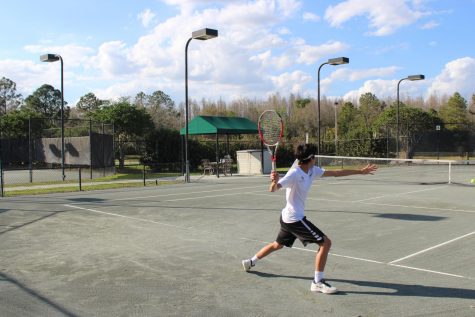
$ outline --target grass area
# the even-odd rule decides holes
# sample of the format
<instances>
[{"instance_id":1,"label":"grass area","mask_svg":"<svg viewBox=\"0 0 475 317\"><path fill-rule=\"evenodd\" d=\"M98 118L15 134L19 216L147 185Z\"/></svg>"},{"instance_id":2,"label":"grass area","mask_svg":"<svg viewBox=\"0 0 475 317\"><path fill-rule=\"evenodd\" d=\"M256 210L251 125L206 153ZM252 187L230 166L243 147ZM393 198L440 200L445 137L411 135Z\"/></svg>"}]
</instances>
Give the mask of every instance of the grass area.
<instances>
[{"instance_id":1,"label":"grass area","mask_svg":"<svg viewBox=\"0 0 475 317\"><path fill-rule=\"evenodd\" d=\"M122 173L117 173L112 175L96 178L91 179L83 173L83 176L81 180L82 183L109 182L124 180L143 180L143 167L140 167L140 170L128 169L124 169ZM36 186L51 185L62 184L78 184L78 179L74 179L72 180L67 180L63 181L59 180L53 181L19 183L11 184L5 184L5 188L21 187ZM170 173L166 172L156 173L151 173L146 171L145 179L157 179L171 177L175 177L181 175L178 173ZM195 174L198 175L199 173Z\"/></svg>"},{"instance_id":2,"label":"grass area","mask_svg":"<svg viewBox=\"0 0 475 317\"><path fill-rule=\"evenodd\" d=\"M18 190L8 191L5 192L5 196L9 197L13 196L30 195L46 194L53 193L58 193L75 192L79 191L79 184L76 186L59 187L45 188L35 188ZM123 188L136 187L144 187L143 182L130 182L126 183L114 182L104 184L97 184L89 183L81 186L82 191L89 191L111 189ZM179 184L184 181L176 181L172 180L168 181L163 181L149 180L145 183L147 187L154 186L161 186L173 184Z\"/></svg>"}]
</instances>

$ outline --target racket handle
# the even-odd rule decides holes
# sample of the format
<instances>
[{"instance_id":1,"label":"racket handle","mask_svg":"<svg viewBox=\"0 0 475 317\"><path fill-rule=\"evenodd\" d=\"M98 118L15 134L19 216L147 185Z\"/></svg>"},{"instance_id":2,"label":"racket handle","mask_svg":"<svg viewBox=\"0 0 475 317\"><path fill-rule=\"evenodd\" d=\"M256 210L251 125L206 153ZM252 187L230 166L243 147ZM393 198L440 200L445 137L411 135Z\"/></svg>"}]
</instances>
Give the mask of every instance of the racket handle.
<instances>
[{"instance_id":1,"label":"racket handle","mask_svg":"<svg viewBox=\"0 0 475 317\"><path fill-rule=\"evenodd\" d=\"M276 169L276 162L273 158L272 163L272 171L275 171Z\"/></svg>"}]
</instances>

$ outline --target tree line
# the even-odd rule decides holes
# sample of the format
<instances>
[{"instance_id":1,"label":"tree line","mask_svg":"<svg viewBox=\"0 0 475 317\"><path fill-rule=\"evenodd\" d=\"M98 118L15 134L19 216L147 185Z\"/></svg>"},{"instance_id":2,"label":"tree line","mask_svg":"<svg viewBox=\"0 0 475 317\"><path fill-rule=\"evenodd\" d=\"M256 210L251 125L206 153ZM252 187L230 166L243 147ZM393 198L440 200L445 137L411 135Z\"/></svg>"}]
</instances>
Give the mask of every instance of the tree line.
<instances>
[{"instance_id":1,"label":"tree line","mask_svg":"<svg viewBox=\"0 0 475 317\"><path fill-rule=\"evenodd\" d=\"M401 99L399 107L394 99L379 99L375 94L368 92L360 96L358 100L331 99L324 96L321 99L321 134L323 142L321 153L360 156L383 156L387 153L388 139L394 140L397 133L397 113L399 112L399 131L402 153L407 157L411 157L411 149L425 131L433 131L437 127L452 134L457 139L475 129L475 93L468 102L457 92L450 96L439 96L433 95L426 99L406 97ZM165 92L158 90L150 94L139 92L133 97L125 96L115 100L101 100L92 92L85 94L72 108L66 100L64 106L64 119L69 120L93 120L106 123L114 123L119 161L124 164L125 153L124 144L138 140L144 144L142 160L168 162L180 160L180 142L179 129L184 126L185 105L181 103L177 105ZM292 94L286 97L277 93L261 99L240 98L231 101L217 100L190 100L190 120L197 115L232 116L245 117L255 122L264 110L274 109L280 113L284 119L285 129L285 143L289 148L296 142L302 142L307 134L312 142L316 142L317 127L317 99ZM24 138L30 120L44 118L58 121L61 116L61 91L47 84L41 86L25 98L17 92L16 82L2 76L0 80L0 127L3 138ZM245 141L256 136L243 136L237 139ZM48 128L47 124L39 127L43 129Z\"/></svg>"}]
</instances>

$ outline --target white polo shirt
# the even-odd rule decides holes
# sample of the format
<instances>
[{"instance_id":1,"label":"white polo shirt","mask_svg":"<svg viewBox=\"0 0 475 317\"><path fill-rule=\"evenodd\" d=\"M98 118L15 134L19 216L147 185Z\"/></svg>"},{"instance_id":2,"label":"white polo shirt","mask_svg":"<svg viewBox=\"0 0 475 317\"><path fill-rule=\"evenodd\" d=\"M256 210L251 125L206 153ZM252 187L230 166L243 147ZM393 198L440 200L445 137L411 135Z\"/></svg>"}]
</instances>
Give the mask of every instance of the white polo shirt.
<instances>
[{"instance_id":1,"label":"white polo shirt","mask_svg":"<svg viewBox=\"0 0 475 317\"><path fill-rule=\"evenodd\" d=\"M312 166L307 174L299 167L291 168L283 178L278 182L282 187L286 189L286 205L282 210L282 220L286 223L293 223L302 220L304 216L305 204L308 192L314 179L322 177L325 170L317 166Z\"/></svg>"}]
</instances>

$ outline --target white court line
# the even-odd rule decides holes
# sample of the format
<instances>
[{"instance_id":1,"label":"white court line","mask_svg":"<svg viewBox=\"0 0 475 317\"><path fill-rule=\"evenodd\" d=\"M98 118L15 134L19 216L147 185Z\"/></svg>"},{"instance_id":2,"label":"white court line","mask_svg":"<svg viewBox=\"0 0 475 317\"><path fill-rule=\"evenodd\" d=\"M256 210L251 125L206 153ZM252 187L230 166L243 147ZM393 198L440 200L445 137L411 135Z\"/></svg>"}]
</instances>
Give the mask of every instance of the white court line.
<instances>
[{"instance_id":1,"label":"white court line","mask_svg":"<svg viewBox=\"0 0 475 317\"><path fill-rule=\"evenodd\" d=\"M448 273L437 271L430 270L419 268L401 265L388 263L388 265L396 267L404 268L414 270L432 273L454 277L468 279L473 280L474 278Z\"/></svg>"},{"instance_id":2,"label":"white court line","mask_svg":"<svg viewBox=\"0 0 475 317\"><path fill-rule=\"evenodd\" d=\"M475 234L475 231L472 232L464 235L445 242L431 247L420 251L409 255L399 259L389 262L389 264L393 264L401 261L415 256L426 252L440 247L459 240Z\"/></svg>"},{"instance_id":3,"label":"white court line","mask_svg":"<svg viewBox=\"0 0 475 317\"><path fill-rule=\"evenodd\" d=\"M368 200L372 200L385 197L392 196L396 196L405 195L409 194L422 192L427 191L442 189L446 188L448 186L443 186L445 187L438 187L425 189L421 190L407 192L388 194L376 197L368 198L360 200L352 201L358 203L363 202Z\"/></svg>"},{"instance_id":4,"label":"white court line","mask_svg":"<svg viewBox=\"0 0 475 317\"><path fill-rule=\"evenodd\" d=\"M236 193L233 193L217 195L213 195L194 197L189 197L185 198L173 199L163 200L163 202L169 202L180 201L193 200L200 199L211 198L227 196L231 196L243 194L252 194L252 192L240 192Z\"/></svg>"},{"instance_id":5,"label":"white court line","mask_svg":"<svg viewBox=\"0 0 475 317\"><path fill-rule=\"evenodd\" d=\"M416 206L411 205L411 206L406 205L392 204L374 203L368 202L348 201L331 199L319 198L307 198L308 200L319 201L324 201L340 203L349 203L351 204L357 202L361 204L370 205L380 206L395 207L409 208L418 209L426 209L430 210L447 211L451 211L469 213L475 213L475 210L467 210L451 208L438 208L434 207ZM262 195L266 195L264 194L259 194Z\"/></svg>"},{"instance_id":6,"label":"white court line","mask_svg":"<svg viewBox=\"0 0 475 317\"><path fill-rule=\"evenodd\" d=\"M176 228L187 230L193 229L199 232L205 232L207 231L196 229L192 227L186 227L169 224L141 218L126 216L118 214L107 212L101 211L96 209L86 208L68 204L65 204L64 206L75 209L84 210L96 213L112 216L143 222L161 225ZM399 265L392 264L394 261L390 263L386 263L378 261L360 258L353 257L342 255L330 253L332 256L341 257L361 261L398 267L428 272L441 275L445 275L450 276L467 279L474 279L474 278L442 272L434 271ZM246 238L239 238L245 240L268 244L269 242ZM293 248L301 251L312 252L316 253L316 250L311 250L300 248ZM208 233L213 233L215 232L206 232ZM470 234L474 234L474 232Z\"/></svg>"},{"instance_id":7,"label":"white court line","mask_svg":"<svg viewBox=\"0 0 475 317\"><path fill-rule=\"evenodd\" d=\"M434 207L416 206L411 205L411 206L406 205L392 204L374 203L368 202L348 201L332 199L320 198L307 198L307 200L318 201L325 201L339 203L352 204L356 202L367 205L383 206L390 207L396 207L416 209L438 210L439 211L448 211L468 213L475 213L475 210L467 210L451 208L438 208ZM257 193L253 192L248 194L254 195L269 196L275 196L275 193L271 194L263 193Z\"/></svg>"},{"instance_id":8,"label":"white court line","mask_svg":"<svg viewBox=\"0 0 475 317\"><path fill-rule=\"evenodd\" d=\"M222 191L227 191L232 190L234 191L244 189L262 188L262 185L258 186L253 186L237 188L223 189L209 190L205 191L201 191L182 193L184 192L177 193L163 194L147 196L135 197L129 198L125 198L110 200L113 201L137 200L147 198L165 197L168 196L180 196L192 194L198 194L215 192Z\"/></svg>"},{"instance_id":9,"label":"white court line","mask_svg":"<svg viewBox=\"0 0 475 317\"><path fill-rule=\"evenodd\" d=\"M329 254L336 257L340 257L359 261L371 263L396 267L412 270L420 271L434 274L454 277L464 279L475 280L475 278L444 272L414 267L382 262L374 260L348 256L337 254L330 252ZM315 253L318 251L296 247L292 247L292 249L296 249L300 251L311 252ZM245 240L266 244L270 243L264 241L246 238L242 238L240 239Z\"/></svg>"},{"instance_id":10,"label":"white court line","mask_svg":"<svg viewBox=\"0 0 475 317\"><path fill-rule=\"evenodd\" d=\"M346 258L355 260L373 263L380 264L386 264L386 263L374 260L367 259L349 256L348 256L337 254L330 252L329 254L333 256ZM306 252L318 253L317 252L316 250L301 248L292 246L291 250L292 249L294 249ZM240 238L241 240L245 240L262 243L265 244L269 244L270 242L246 238Z\"/></svg>"},{"instance_id":11,"label":"white court line","mask_svg":"<svg viewBox=\"0 0 475 317\"><path fill-rule=\"evenodd\" d=\"M104 214L106 215L118 217L137 221L150 223L157 224L165 226L183 229L191 229L194 227L186 227L169 224L146 219L128 216L112 213L102 211L95 209L86 208L73 205L65 204L64 206L76 209L84 210L96 213Z\"/></svg>"}]
</instances>

